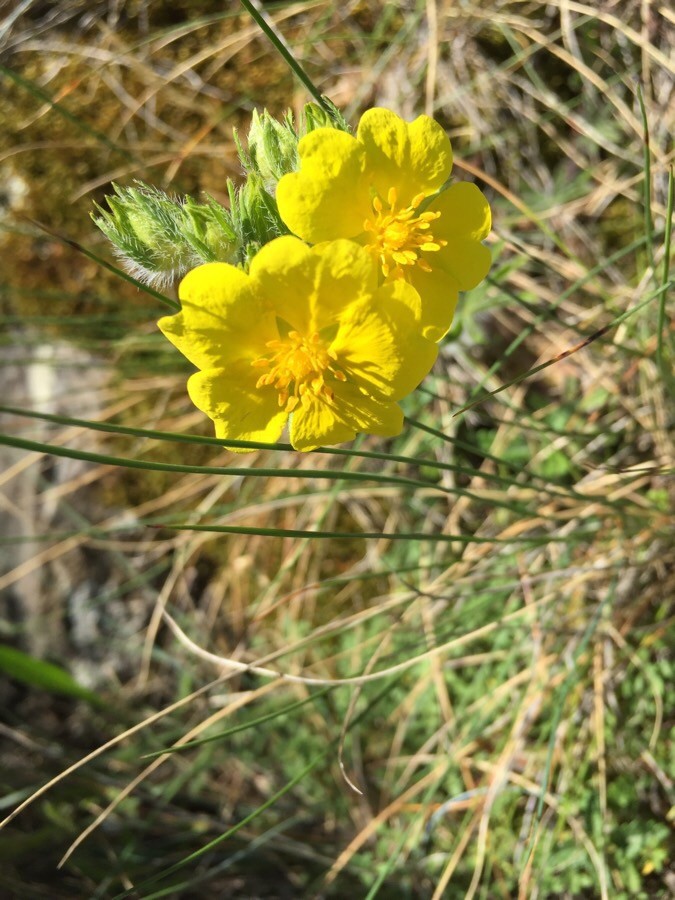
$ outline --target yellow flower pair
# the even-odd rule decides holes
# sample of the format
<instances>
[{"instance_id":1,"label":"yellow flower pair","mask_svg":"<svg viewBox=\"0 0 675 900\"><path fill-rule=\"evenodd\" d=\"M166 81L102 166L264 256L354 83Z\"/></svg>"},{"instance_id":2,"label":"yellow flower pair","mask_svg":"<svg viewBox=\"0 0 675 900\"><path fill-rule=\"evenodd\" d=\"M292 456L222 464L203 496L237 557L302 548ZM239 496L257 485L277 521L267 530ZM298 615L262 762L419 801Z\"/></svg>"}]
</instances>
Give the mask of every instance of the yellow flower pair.
<instances>
[{"instance_id":1,"label":"yellow flower pair","mask_svg":"<svg viewBox=\"0 0 675 900\"><path fill-rule=\"evenodd\" d=\"M227 263L211 263L192 270L180 284L181 313L159 320L161 332L200 370L187 382L190 397L215 423L218 438L276 442L287 423L292 445L300 451L353 439L358 431L393 437L401 431L403 418L397 402L417 386L436 361L437 343L451 325L459 291L475 287L487 274L491 255L481 241L489 233L491 221L488 203L476 186L461 182L441 191L453 166L450 142L438 123L425 115L408 124L386 109L372 109L363 115L355 136L332 128L317 128L299 141L300 170L281 177L275 197L281 219L296 236L279 237L264 246L253 259L248 273Z\"/></svg>"}]
</instances>

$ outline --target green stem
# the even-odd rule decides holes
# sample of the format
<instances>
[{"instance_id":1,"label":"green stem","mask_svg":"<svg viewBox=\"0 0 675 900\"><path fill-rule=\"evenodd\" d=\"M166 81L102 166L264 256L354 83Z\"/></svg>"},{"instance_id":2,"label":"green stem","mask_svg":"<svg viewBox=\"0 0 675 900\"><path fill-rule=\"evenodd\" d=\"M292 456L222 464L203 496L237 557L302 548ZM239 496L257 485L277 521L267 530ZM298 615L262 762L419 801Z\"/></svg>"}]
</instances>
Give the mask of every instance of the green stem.
<instances>
[{"instance_id":1,"label":"green stem","mask_svg":"<svg viewBox=\"0 0 675 900\"><path fill-rule=\"evenodd\" d=\"M657 365L660 373L669 391L673 388L670 364L664 357L664 336L666 329L666 304L667 288L669 284L670 258L670 248L672 232L672 221L675 196L674 172L671 166L669 173L668 195L665 228L664 243L663 273L662 280L663 292L660 298L658 313L657 340Z\"/></svg>"},{"instance_id":2,"label":"green stem","mask_svg":"<svg viewBox=\"0 0 675 900\"><path fill-rule=\"evenodd\" d=\"M272 27L263 15L253 4L250 0L241 0L241 3L286 62L293 72L320 106L325 111L333 118L332 111L317 88L303 69L293 56L286 43L283 39Z\"/></svg>"},{"instance_id":3,"label":"green stem","mask_svg":"<svg viewBox=\"0 0 675 900\"><path fill-rule=\"evenodd\" d=\"M651 158L649 124L641 85L637 85L637 95L642 119L644 134L644 211L646 246L649 264L655 275L655 269L653 245L653 222L651 210Z\"/></svg>"}]
</instances>

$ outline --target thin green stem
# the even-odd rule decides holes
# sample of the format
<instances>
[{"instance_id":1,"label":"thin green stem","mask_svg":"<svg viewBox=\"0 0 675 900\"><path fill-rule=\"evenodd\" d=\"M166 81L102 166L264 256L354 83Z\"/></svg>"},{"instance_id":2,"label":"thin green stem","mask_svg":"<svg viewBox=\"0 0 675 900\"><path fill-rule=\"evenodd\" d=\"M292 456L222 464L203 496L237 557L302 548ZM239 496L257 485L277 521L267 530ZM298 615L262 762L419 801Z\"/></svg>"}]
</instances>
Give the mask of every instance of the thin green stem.
<instances>
[{"instance_id":1,"label":"thin green stem","mask_svg":"<svg viewBox=\"0 0 675 900\"><path fill-rule=\"evenodd\" d=\"M256 8L250 0L241 0L242 5L254 20L282 57L293 72L320 106L332 117L332 112L321 93L294 57L286 42L275 30L261 11Z\"/></svg>"},{"instance_id":2,"label":"thin green stem","mask_svg":"<svg viewBox=\"0 0 675 900\"><path fill-rule=\"evenodd\" d=\"M644 133L644 164L643 199L646 247L650 267L655 275L655 266L653 246L653 235L654 231L651 207L651 160L649 127L647 113L641 85L638 83L637 92L638 101L640 108Z\"/></svg>"},{"instance_id":3,"label":"thin green stem","mask_svg":"<svg viewBox=\"0 0 675 900\"><path fill-rule=\"evenodd\" d=\"M47 413L0 404L0 413L51 422L59 425L79 427L101 432L136 437L149 440L185 443L229 449L293 451L292 445L285 443L269 443L231 439L226 441L219 438L190 434L146 429ZM322 447L312 452L319 454L420 466L440 471L445 471L472 478L476 476L505 487L522 486L521 479L494 472L481 472L471 467L424 457L336 447ZM585 499L585 495L570 488L565 489L552 486L548 480L535 473L529 473L530 479L538 484L538 489L553 497L566 497L570 495ZM511 470L515 470L516 466L508 461L454 438L450 443L469 452L479 451L484 457ZM405 417L406 422L412 426L449 442L448 435L409 417ZM437 487L434 482L415 479L414 483L426 487L435 487L445 493L474 497L471 492L457 488L449 489ZM596 501L608 507L620 510L621 506L617 501L601 498ZM300 477L307 472L300 469L286 470L276 470L279 475L291 470ZM42 452L53 452L51 445L45 444ZM341 475L335 474L333 478L340 479L344 476L344 470ZM38 450L40 445L36 444L29 449ZM506 509L511 505L501 502ZM523 473L522 466L517 472ZM262 470L249 470L257 473ZM405 483L413 483L410 479Z\"/></svg>"},{"instance_id":4,"label":"thin green stem","mask_svg":"<svg viewBox=\"0 0 675 900\"><path fill-rule=\"evenodd\" d=\"M440 543L503 545L524 545L542 546L551 543L569 544L569 535L559 534L520 535L506 538L488 537L479 537L475 535L419 532L408 532L322 531L305 529L265 528L258 526L230 526L211 524L190 524L185 525L159 524L156 527L172 531L191 531L205 533L295 538L328 539L343 539L347 540L364 539L399 541L430 541ZM597 536L598 528L575 531L574 538L581 540ZM146 521L145 526L154 524Z\"/></svg>"},{"instance_id":5,"label":"thin green stem","mask_svg":"<svg viewBox=\"0 0 675 900\"><path fill-rule=\"evenodd\" d=\"M152 471L173 472L179 474L240 475L258 477L276 477L307 478L335 481L370 482L404 485L410 487L436 490L444 494L449 493L446 489L436 484L422 480L393 475L352 471L337 471L318 469L270 468L255 468L231 466L212 466L177 464L101 454L45 443L0 434L0 445L8 446L33 452L43 453L100 464ZM269 445L273 450L275 445Z\"/></svg>"},{"instance_id":6,"label":"thin green stem","mask_svg":"<svg viewBox=\"0 0 675 900\"><path fill-rule=\"evenodd\" d=\"M670 276L670 257L672 230L673 209L675 204L675 183L673 167L671 166L669 173L668 196L665 229L662 285L663 289L659 303L657 333L657 365L660 373L669 391L673 390L673 380L669 362L664 356L664 337L666 330L666 299Z\"/></svg>"},{"instance_id":7,"label":"thin green stem","mask_svg":"<svg viewBox=\"0 0 675 900\"><path fill-rule=\"evenodd\" d=\"M189 741L182 744L178 744L145 754L140 758L145 759L153 759L168 754L186 752L209 743L223 739L251 728L256 728L265 723L286 715L310 703L314 703L316 699L335 689L335 685L329 685L301 700L293 702L274 711L257 717L204 738Z\"/></svg>"},{"instance_id":8,"label":"thin green stem","mask_svg":"<svg viewBox=\"0 0 675 900\"><path fill-rule=\"evenodd\" d=\"M286 794L322 761L328 751L329 745L285 785L251 813L229 829L183 859L163 870L156 875L146 879L135 887L142 888L169 877L191 862L198 859L234 835L263 812L271 807ZM131 895L133 891L125 891L113 897L113 900L121 900Z\"/></svg>"},{"instance_id":9,"label":"thin green stem","mask_svg":"<svg viewBox=\"0 0 675 900\"><path fill-rule=\"evenodd\" d=\"M169 298L115 266L71 238L62 235L40 222L25 216L25 220L35 227L60 241L136 287L166 305L175 312L180 310L179 302Z\"/></svg>"}]
</instances>

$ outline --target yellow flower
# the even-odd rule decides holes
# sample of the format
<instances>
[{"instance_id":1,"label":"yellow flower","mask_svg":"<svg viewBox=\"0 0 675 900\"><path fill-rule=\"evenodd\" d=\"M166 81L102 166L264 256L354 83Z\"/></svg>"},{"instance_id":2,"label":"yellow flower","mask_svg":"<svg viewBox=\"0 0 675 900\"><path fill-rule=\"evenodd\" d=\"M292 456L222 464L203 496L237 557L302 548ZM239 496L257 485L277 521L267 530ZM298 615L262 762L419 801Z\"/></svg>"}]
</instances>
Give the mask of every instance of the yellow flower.
<instances>
[{"instance_id":1,"label":"yellow flower","mask_svg":"<svg viewBox=\"0 0 675 900\"><path fill-rule=\"evenodd\" d=\"M211 263L196 268L183 279L179 289L182 311L157 323L166 337L200 370L189 378L188 391L193 403L213 420L218 438L270 442L277 441L290 418L290 443L299 451L350 440L360 431L391 437L400 432L404 418L396 401L412 391L429 371L437 355L437 345L421 336L419 295L403 281L378 286L377 269L371 255L356 243L340 240L310 248L296 238L285 235L265 245L253 259L249 273L225 263Z\"/></svg>"},{"instance_id":2,"label":"yellow flower","mask_svg":"<svg viewBox=\"0 0 675 900\"><path fill-rule=\"evenodd\" d=\"M440 190L448 178L452 167L452 150L446 134L433 119L425 115L408 124L390 110L375 108L363 114L355 136L330 128L318 128L301 139L298 149L301 162L300 171L285 175L278 184L276 197L281 217L292 232L311 244L342 238L354 239L368 248L379 265L382 280L406 280L416 288L424 305L427 336L438 341L450 326L460 290L472 289L486 276L490 263L490 251L480 242L490 231L491 219L488 203L475 184L455 183L428 203L423 202Z\"/></svg>"}]
</instances>

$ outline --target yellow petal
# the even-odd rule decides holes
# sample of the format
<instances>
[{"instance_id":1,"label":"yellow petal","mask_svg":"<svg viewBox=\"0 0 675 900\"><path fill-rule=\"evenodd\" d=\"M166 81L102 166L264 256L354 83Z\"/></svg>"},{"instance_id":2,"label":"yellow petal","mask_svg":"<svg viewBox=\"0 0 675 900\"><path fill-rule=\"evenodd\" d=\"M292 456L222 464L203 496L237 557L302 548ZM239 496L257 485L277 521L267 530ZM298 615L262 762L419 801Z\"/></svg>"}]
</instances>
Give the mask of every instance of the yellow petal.
<instances>
[{"instance_id":1,"label":"yellow petal","mask_svg":"<svg viewBox=\"0 0 675 900\"><path fill-rule=\"evenodd\" d=\"M336 355L336 366L347 375L348 382L378 399L399 399L414 389L431 369L437 354L437 346L424 338L412 324L411 313L406 304L399 299L387 306L387 299L395 295L397 288L385 287L378 292L373 301L353 305L343 319L330 349Z\"/></svg>"},{"instance_id":2,"label":"yellow petal","mask_svg":"<svg viewBox=\"0 0 675 900\"><path fill-rule=\"evenodd\" d=\"M290 427L290 441L294 448L301 451L309 451L321 446L326 446L353 440L357 431L356 427L344 421L339 417L336 408L314 396L306 407L301 407L291 414Z\"/></svg>"},{"instance_id":3,"label":"yellow petal","mask_svg":"<svg viewBox=\"0 0 675 900\"><path fill-rule=\"evenodd\" d=\"M478 285L488 273L491 262L490 250L479 242L488 235L491 227L491 211L486 199L477 186L465 181L451 186L437 197L430 206L430 210L441 212L440 217L433 222L434 237L447 241L445 245L428 259L434 272L417 274L411 279L424 298L426 294L424 283L437 279L441 279L430 291L437 296L442 289L442 273L447 274L460 290L469 290Z\"/></svg>"},{"instance_id":4,"label":"yellow petal","mask_svg":"<svg viewBox=\"0 0 675 900\"><path fill-rule=\"evenodd\" d=\"M453 162L453 154L449 138L443 129L435 120L428 116L422 115L409 124L408 129L410 144L410 165L415 174L420 186L418 191L423 192L428 196L440 189L450 176Z\"/></svg>"},{"instance_id":5,"label":"yellow petal","mask_svg":"<svg viewBox=\"0 0 675 900\"><path fill-rule=\"evenodd\" d=\"M463 238L452 238L442 249L433 255L434 275L444 272L456 283L460 290L469 290L477 286L485 277L490 269L491 261L491 254L487 247L476 241Z\"/></svg>"},{"instance_id":6,"label":"yellow petal","mask_svg":"<svg viewBox=\"0 0 675 900\"><path fill-rule=\"evenodd\" d=\"M311 251L318 263L316 273L316 291L312 299L312 329L317 331L335 324L341 319L346 309L351 303L373 295L377 291L378 279L378 267L371 253L360 245L348 240L337 240L316 245Z\"/></svg>"},{"instance_id":7,"label":"yellow petal","mask_svg":"<svg viewBox=\"0 0 675 900\"><path fill-rule=\"evenodd\" d=\"M276 337L274 317L254 291L247 275L236 267L223 263L210 263L193 269L182 281L179 288L182 309L178 314L161 318L157 324L165 336L199 369L222 366L231 359L259 356L266 341Z\"/></svg>"},{"instance_id":8,"label":"yellow petal","mask_svg":"<svg viewBox=\"0 0 675 900\"><path fill-rule=\"evenodd\" d=\"M319 261L310 248L296 237L285 236L276 239L262 247L253 259L250 266L250 278L255 287L265 298L267 305L294 330L306 334L311 333L311 311L314 304L316 279ZM255 321L251 318L250 327L255 328Z\"/></svg>"},{"instance_id":9,"label":"yellow petal","mask_svg":"<svg viewBox=\"0 0 675 900\"><path fill-rule=\"evenodd\" d=\"M363 432L386 436L393 436L400 433L403 425L403 415L396 403L379 401L363 395L354 385L340 384L333 402L329 403L318 397L312 399L308 405L297 410L291 415L290 432L291 442L296 449L305 451L354 439L356 433Z\"/></svg>"},{"instance_id":10,"label":"yellow petal","mask_svg":"<svg viewBox=\"0 0 675 900\"><path fill-rule=\"evenodd\" d=\"M377 294L378 308L390 316L401 330L410 330L418 329L422 326L425 313L419 292L410 284L399 277L379 287Z\"/></svg>"},{"instance_id":11,"label":"yellow petal","mask_svg":"<svg viewBox=\"0 0 675 900\"><path fill-rule=\"evenodd\" d=\"M437 191L449 176L452 166L452 153L449 140L440 125L428 116L421 116L410 125L390 110L376 108L367 111L361 118L357 132L357 138L365 147L368 173L375 188L382 198L387 198L390 188L396 188L399 207L409 205L414 197L421 193L428 196Z\"/></svg>"},{"instance_id":12,"label":"yellow petal","mask_svg":"<svg viewBox=\"0 0 675 900\"><path fill-rule=\"evenodd\" d=\"M335 405L344 420L353 424L357 432L369 433L387 437L398 435L403 428L403 414L398 404L389 400L381 400L365 395L352 384L344 383L336 390Z\"/></svg>"},{"instance_id":13,"label":"yellow petal","mask_svg":"<svg viewBox=\"0 0 675 900\"><path fill-rule=\"evenodd\" d=\"M258 374L254 368L240 363L226 368L210 369L194 374L188 381L188 393L193 403L214 421L217 437L224 439L248 440L273 443L278 440L289 415L278 407L277 391L256 389L255 384Z\"/></svg>"},{"instance_id":14,"label":"yellow petal","mask_svg":"<svg viewBox=\"0 0 675 900\"><path fill-rule=\"evenodd\" d=\"M281 218L293 233L310 243L357 236L363 229L363 222L371 211L368 184L364 177L365 158L364 149L354 137L344 132L328 128L320 128L303 137L298 146L301 164L300 171L283 176L277 187L276 198Z\"/></svg>"},{"instance_id":15,"label":"yellow petal","mask_svg":"<svg viewBox=\"0 0 675 900\"><path fill-rule=\"evenodd\" d=\"M250 277L265 296L265 303L294 330L309 335L336 324L349 304L377 291L378 270L371 254L358 244L347 240L324 242L311 248L295 237L288 236L277 239L264 246L251 262Z\"/></svg>"},{"instance_id":16,"label":"yellow petal","mask_svg":"<svg viewBox=\"0 0 675 900\"><path fill-rule=\"evenodd\" d=\"M411 282L421 297L422 313L421 319L423 335L428 339L435 342L439 341L448 331L452 323L459 296L459 288L457 283L449 274L435 266L430 272L425 272L418 268L414 269L410 275ZM434 254L435 261L438 254Z\"/></svg>"},{"instance_id":17,"label":"yellow petal","mask_svg":"<svg viewBox=\"0 0 675 900\"><path fill-rule=\"evenodd\" d=\"M491 227L491 212L487 200L475 184L464 182L460 182L450 186L430 203L429 211L438 211L442 214L433 224L434 237L449 240L455 237L464 237L479 241L483 239L489 234Z\"/></svg>"}]
</instances>

